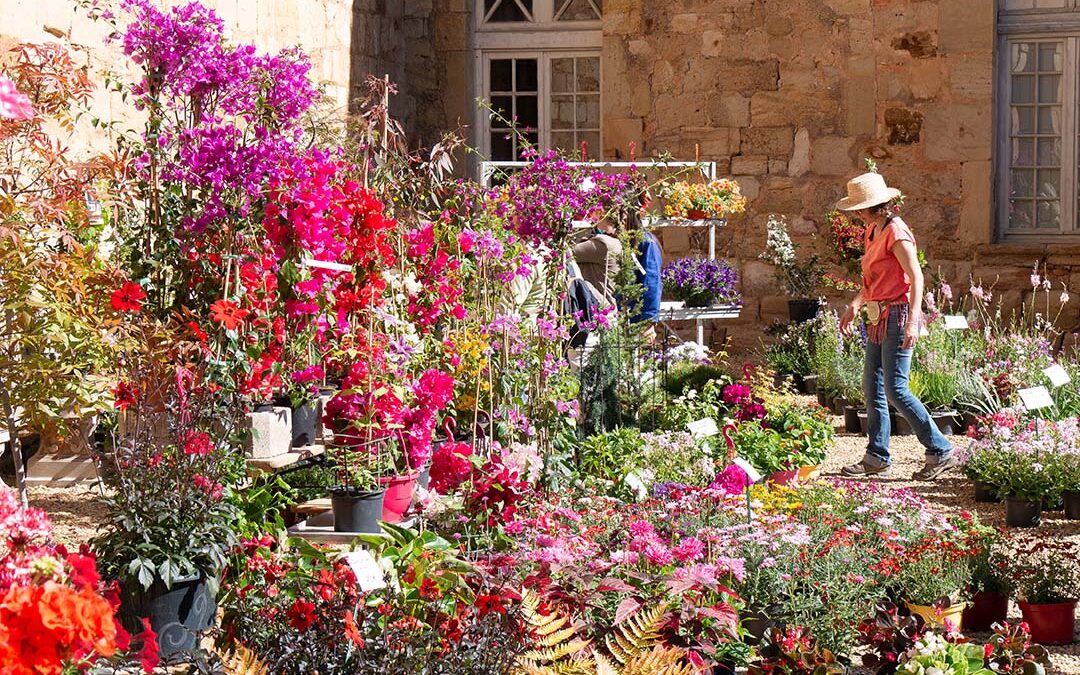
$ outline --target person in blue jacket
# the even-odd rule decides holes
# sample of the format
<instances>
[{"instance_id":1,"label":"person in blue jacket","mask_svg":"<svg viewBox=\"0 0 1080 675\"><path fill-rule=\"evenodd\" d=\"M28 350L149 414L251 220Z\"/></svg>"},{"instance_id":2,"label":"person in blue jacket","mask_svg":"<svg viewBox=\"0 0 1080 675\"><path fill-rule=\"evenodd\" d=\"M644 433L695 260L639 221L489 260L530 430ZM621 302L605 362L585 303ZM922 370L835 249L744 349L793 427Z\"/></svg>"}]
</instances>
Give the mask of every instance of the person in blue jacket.
<instances>
[{"instance_id":1,"label":"person in blue jacket","mask_svg":"<svg viewBox=\"0 0 1080 675\"><path fill-rule=\"evenodd\" d=\"M638 208L628 208L626 227L633 234L640 233L640 241L635 258L637 282L642 286L642 293L637 304L637 312L629 319L633 323L648 322L652 325L659 320L662 289L661 275L662 251L658 238L644 228L642 213L648 204L648 192L643 190L638 199Z\"/></svg>"}]
</instances>

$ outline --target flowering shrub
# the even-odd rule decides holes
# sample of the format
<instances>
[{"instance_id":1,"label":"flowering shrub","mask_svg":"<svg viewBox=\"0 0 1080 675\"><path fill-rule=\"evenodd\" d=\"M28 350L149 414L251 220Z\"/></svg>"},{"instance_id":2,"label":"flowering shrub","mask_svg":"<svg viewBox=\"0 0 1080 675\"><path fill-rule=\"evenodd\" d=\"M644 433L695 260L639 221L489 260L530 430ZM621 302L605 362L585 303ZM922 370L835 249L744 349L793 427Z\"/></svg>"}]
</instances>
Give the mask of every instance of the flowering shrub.
<instances>
[{"instance_id":1,"label":"flowering shrub","mask_svg":"<svg viewBox=\"0 0 1080 675\"><path fill-rule=\"evenodd\" d=\"M933 633L927 633L905 654L897 672L904 675L978 675L988 675L992 672L983 667L983 650L977 645L966 643L958 643L950 642Z\"/></svg>"},{"instance_id":2,"label":"flowering shrub","mask_svg":"<svg viewBox=\"0 0 1080 675\"><path fill-rule=\"evenodd\" d=\"M115 587L105 587L98 574L94 556L87 551L72 553L50 541L51 524L43 511L23 508L10 490L0 487L0 529L4 534L0 551L0 660L4 672L13 675L58 674L72 668L83 672L102 659L122 656L130 647L131 639L116 617L119 601ZM143 645L139 657L148 673L158 664L156 637L146 624L147 630L137 638Z\"/></svg>"},{"instance_id":3,"label":"flowering shrub","mask_svg":"<svg viewBox=\"0 0 1080 675\"><path fill-rule=\"evenodd\" d=\"M679 299L687 302L689 306L707 306L718 303L725 304L738 304L740 296L736 287L738 276L734 269L724 261L693 257L687 257L670 262L662 269L661 276L665 288Z\"/></svg>"},{"instance_id":4,"label":"flowering shrub","mask_svg":"<svg viewBox=\"0 0 1080 675\"><path fill-rule=\"evenodd\" d=\"M693 183L685 181L677 181L663 184L659 194L665 201L664 212L668 217L683 218L722 218L730 214L742 213L746 206L746 200L741 194L738 183L731 179L720 179L705 183Z\"/></svg>"},{"instance_id":5,"label":"flowering shrub","mask_svg":"<svg viewBox=\"0 0 1080 675\"><path fill-rule=\"evenodd\" d=\"M1008 584L1019 599L1034 604L1067 602L1079 599L1080 593L1080 547L1071 542L1031 536L1019 536L1011 538L1008 546L996 551L998 564L1004 569Z\"/></svg>"},{"instance_id":6,"label":"flowering shrub","mask_svg":"<svg viewBox=\"0 0 1080 675\"><path fill-rule=\"evenodd\" d=\"M786 221L770 215L767 226L767 237L765 251L758 257L776 267L782 276L788 296L793 299L807 299L816 297L815 293L822 276L822 269L817 255L812 255L804 262L799 262L796 247L788 234Z\"/></svg>"},{"instance_id":7,"label":"flowering shrub","mask_svg":"<svg viewBox=\"0 0 1080 675\"><path fill-rule=\"evenodd\" d=\"M1031 419L1025 420L1019 411L1006 409L984 419L974 434L981 437L962 452L966 473L970 478L987 483L1002 495L1030 501L1040 501L1044 498L1058 498L1072 483L1073 472L1080 463L1080 427L1075 417L1056 422Z\"/></svg>"}]
</instances>

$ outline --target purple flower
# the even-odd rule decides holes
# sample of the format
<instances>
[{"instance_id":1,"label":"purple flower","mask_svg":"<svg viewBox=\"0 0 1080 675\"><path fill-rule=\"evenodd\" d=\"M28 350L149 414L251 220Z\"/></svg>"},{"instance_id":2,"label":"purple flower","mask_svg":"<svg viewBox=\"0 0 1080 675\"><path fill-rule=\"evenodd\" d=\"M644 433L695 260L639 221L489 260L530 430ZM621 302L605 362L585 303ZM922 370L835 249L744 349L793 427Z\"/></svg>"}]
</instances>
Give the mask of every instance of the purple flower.
<instances>
[{"instance_id":1,"label":"purple flower","mask_svg":"<svg viewBox=\"0 0 1080 675\"><path fill-rule=\"evenodd\" d=\"M692 257L685 257L671 262L662 269L661 277L665 287L681 299L688 301L701 298L708 303L717 302L725 304L734 304L740 301L740 295L736 286L738 282L738 275L726 261Z\"/></svg>"}]
</instances>

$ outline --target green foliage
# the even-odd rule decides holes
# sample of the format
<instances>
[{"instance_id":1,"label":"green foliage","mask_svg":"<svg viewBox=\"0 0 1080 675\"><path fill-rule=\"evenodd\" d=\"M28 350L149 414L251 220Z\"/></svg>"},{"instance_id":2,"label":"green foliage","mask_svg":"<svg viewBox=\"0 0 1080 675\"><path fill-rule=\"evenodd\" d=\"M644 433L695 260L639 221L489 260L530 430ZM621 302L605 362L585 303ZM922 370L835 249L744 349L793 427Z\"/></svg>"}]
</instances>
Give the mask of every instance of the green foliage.
<instances>
[{"instance_id":1,"label":"green foliage","mask_svg":"<svg viewBox=\"0 0 1080 675\"><path fill-rule=\"evenodd\" d=\"M718 380L726 384L731 382L731 378L723 368L710 364L702 364L690 362L679 362L670 366L663 384L664 390L673 396L681 396L690 390L700 390L709 382Z\"/></svg>"},{"instance_id":2,"label":"green foliage","mask_svg":"<svg viewBox=\"0 0 1080 675\"><path fill-rule=\"evenodd\" d=\"M763 358L773 372L780 374L807 375L813 373L813 342L818 322L806 322L804 323L776 324L766 331L772 339L764 347Z\"/></svg>"},{"instance_id":3,"label":"green foliage","mask_svg":"<svg viewBox=\"0 0 1080 675\"><path fill-rule=\"evenodd\" d=\"M628 473L641 466L643 458L644 442L639 431L631 427L627 427L589 437L581 445L579 452L579 469L584 474L616 482L621 481Z\"/></svg>"}]
</instances>

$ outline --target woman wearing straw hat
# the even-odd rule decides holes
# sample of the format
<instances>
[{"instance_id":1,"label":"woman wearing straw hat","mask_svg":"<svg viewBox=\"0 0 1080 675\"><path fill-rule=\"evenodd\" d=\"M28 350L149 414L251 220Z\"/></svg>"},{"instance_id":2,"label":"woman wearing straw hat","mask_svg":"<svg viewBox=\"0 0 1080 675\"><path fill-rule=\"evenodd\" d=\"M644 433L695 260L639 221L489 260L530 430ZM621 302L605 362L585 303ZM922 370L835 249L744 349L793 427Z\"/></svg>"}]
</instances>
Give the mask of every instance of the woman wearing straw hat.
<instances>
[{"instance_id":1,"label":"woman wearing straw hat","mask_svg":"<svg viewBox=\"0 0 1080 675\"><path fill-rule=\"evenodd\" d=\"M924 280L918 260L914 236L906 223L891 212L891 203L900 196L899 190L887 186L883 177L876 173L866 173L847 182L847 196L837 204L837 209L847 212L865 224L862 270L862 289L848 306L841 320L841 330L848 335L860 313L865 317L868 338L864 363L863 390L867 408L869 437L866 453L861 461L843 468L842 474L853 477L886 476L891 473L889 403L905 418L926 450L926 466L913 476L921 481L934 479L956 465L951 444L940 432L925 407L910 391L908 383L913 350L921 327Z\"/></svg>"}]
</instances>

